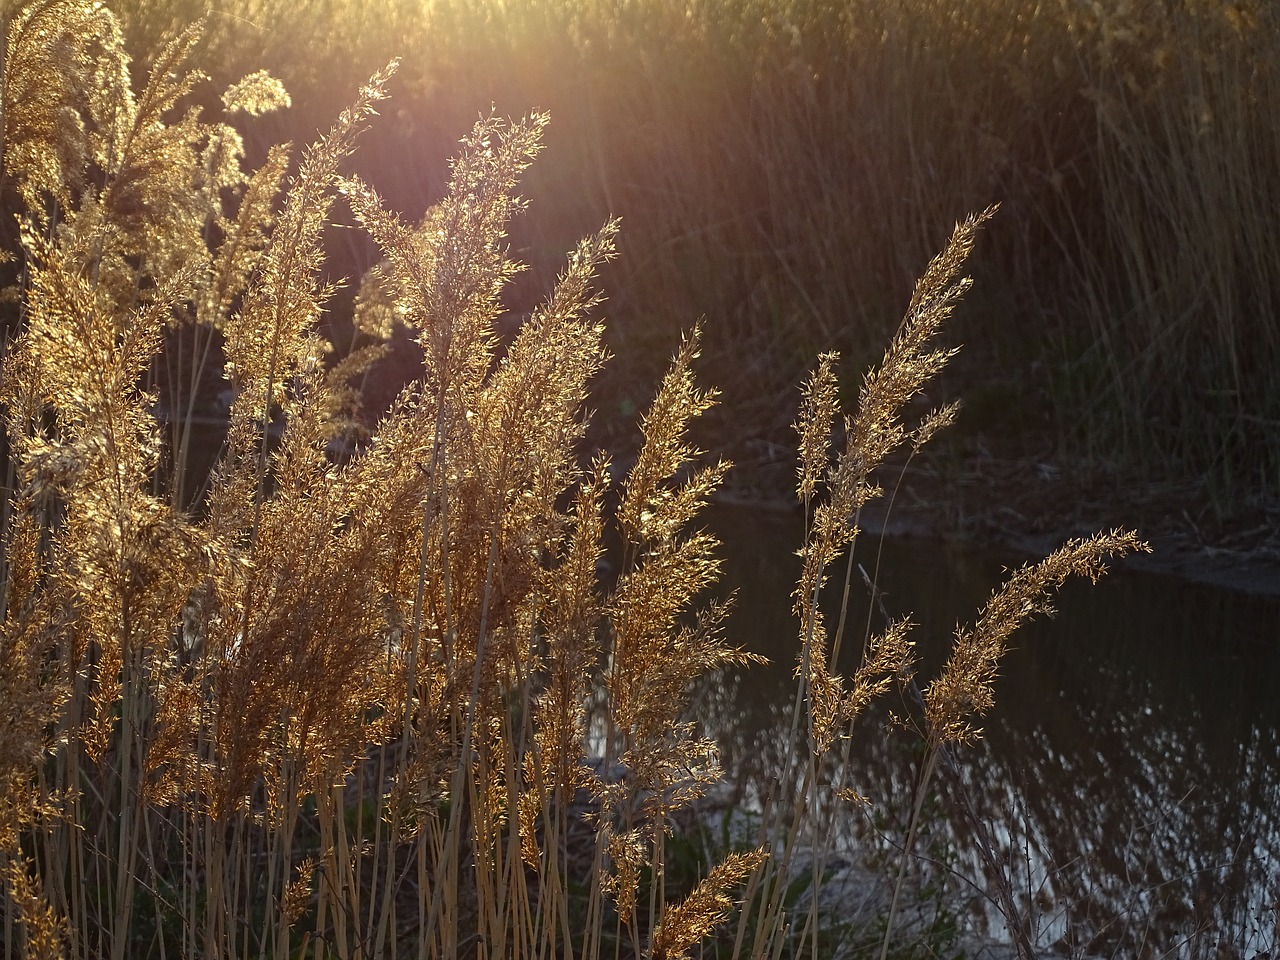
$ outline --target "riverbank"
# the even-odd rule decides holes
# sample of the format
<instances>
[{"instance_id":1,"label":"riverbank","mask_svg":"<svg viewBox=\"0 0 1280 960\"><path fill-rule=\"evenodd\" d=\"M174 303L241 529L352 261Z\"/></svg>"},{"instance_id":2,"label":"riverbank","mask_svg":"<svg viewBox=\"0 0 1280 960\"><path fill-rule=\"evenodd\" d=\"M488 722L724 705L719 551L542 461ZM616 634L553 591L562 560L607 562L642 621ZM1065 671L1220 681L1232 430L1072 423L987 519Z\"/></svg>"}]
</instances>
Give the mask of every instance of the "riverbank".
<instances>
[{"instance_id":1,"label":"riverbank","mask_svg":"<svg viewBox=\"0 0 1280 960\"><path fill-rule=\"evenodd\" d=\"M1280 502L1261 500L1215 508L1202 491L1187 485L1148 486L1121 481L1115 469L1076 470L1069 474L1049 459L999 457L983 449L987 442L961 442L935 455L922 456L908 467L895 491L893 477L885 477L886 496L866 506L862 524L864 530L899 538L951 540L971 547L1004 551L1014 558L1033 559L1047 555L1065 540L1116 527L1133 528L1152 545L1152 553L1129 556L1117 562L1122 567L1256 596L1280 597ZM748 463L718 499L724 504L778 511L797 510L784 463Z\"/></svg>"},{"instance_id":2,"label":"riverbank","mask_svg":"<svg viewBox=\"0 0 1280 960\"><path fill-rule=\"evenodd\" d=\"M1047 554L1069 538L1119 526L1133 528L1153 546L1151 554L1137 554L1118 561L1120 566L1252 595L1280 597L1280 503L1249 502L1216 512L1191 490L1143 488L1119 483L1105 471L1064 476L1050 464L1028 461L974 460L960 476L924 463L904 480L891 511L883 507L866 522L867 529L884 529L895 536L940 536L957 538L976 546L998 548L1031 558Z\"/></svg>"}]
</instances>

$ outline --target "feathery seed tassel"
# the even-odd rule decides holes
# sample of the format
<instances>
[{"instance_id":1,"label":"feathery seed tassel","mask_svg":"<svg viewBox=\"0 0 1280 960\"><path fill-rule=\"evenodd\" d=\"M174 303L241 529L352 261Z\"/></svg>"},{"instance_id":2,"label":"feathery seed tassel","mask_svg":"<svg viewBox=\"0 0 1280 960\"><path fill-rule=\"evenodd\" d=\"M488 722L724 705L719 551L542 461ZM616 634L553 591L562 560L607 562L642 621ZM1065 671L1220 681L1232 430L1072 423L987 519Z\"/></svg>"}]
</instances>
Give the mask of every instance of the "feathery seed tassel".
<instances>
[{"instance_id":1,"label":"feathery seed tassel","mask_svg":"<svg viewBox=\"0 0 1280 960\"><path fill-rule=\"evenodd\" d=\"M266 435L273 416L287 399L287 383L314 359L316 346L312 328L332 288L319 282L319 274L324 255L320 238L329 220L339 163L352 153L365 121L373 114L397 65L394 61L370 78L351 107L344 109L328 133L305 151L297 174L291 179L281 215L258 262L259 280L244 293L243 305L224 323L225 350L236 393L231 410L226 456L221 466L210 509L220 529L257 522L246 516L245 502L259 506L264 492L266 465Z\"/></svg>"},{"instance_id":2,"label":"feathery seed tassel","mask_svg":"<svg viewBox=\"0 0 1280 960\"><path fill-rule=\"evenodd\" d=\"M642 837L650 839L664 829L667 815L694 800L719 773L714 743L696 735L694 725L682 721L693 679L720 666L753 662L761 659L728 646L721 637L727 606L712 605L688 623L681 622L698 595L719 577L718 540L706 532L685 533L685 527L706 504L728 467L723 463L697 470L681 482L698 452L686 440L690 422L713 403L714 391L697 390L691 368L698 351L699 332L696 328L682 343L642 424L644 445L625 483L617 519L625 541L624 570L608 606L613 641L605 681L611 733L606 756L626 768L624 781L599 787L603 808L619 813L624 823L639 819ZM610 848L617 875L606 882L603 890L616 898L620 916L634 897L635 871ZM601 839L613 842L602 822Z\"/></svg>"},{"instance_id":3,"label":"feathery seed tassel","mask_svg":"<svg viewBox=\"0 0 1280 960\"><path fill-rule=\"evenodd\" d=\"M839 353L829 352L819 356L817 369L813 372L803 388L803 402L799 419L794 428L800 436L797 494L807 508L827 470L832 428L839 405L839 384L835 369Z\"/></svg>"},{"instance_id":4,"label":"feathery seed tassel","mask_svg":"<svg viewBox=\"0 0 1280 960\"><path fill-rule=\"evenodd\" d=\"M225 110L230 113L243 111L251 116L259 116L265 113L291 106L291 98L282 83L265 70L259 70L246 76L226 90L222 97Z\"/></svg>"},{"instance_id":5,"label":"feathery seed tassel","mask_svg":"<svg viewBox=\"0 0 1280 960\"><path fill-rule=\"evenodd\" d=\"M868 685L871 676L886 672L868 665L853 678L854 689L846 694L845 678L829 670L828 634L818 602L831 564L852 547L860 530L856 522L862 507L883 492L871 477L890 455L905 443L917 450L954 417L957 407L952 403L930 414L910 432L902 421L902 411L944 367L956 350L930 348L970 281L959 276L981 227L997 210L993 207L958 224L944 249L930 263L914 291L906 313L879 366L867 373L860 389L856 414L845 419L846 446L823 478L830 426L838 407L838 385L834 370L834 355L823 355L806 385L799 423L801 461L797 491L807 511L821 480L828 495L812 511L807 540L800 553L804 564L793 597L793 609L800 622L801 651L796 671L808 689L811 747L819 754L826 753L841 727L865 708L878 684ZM886 664L908 648L904 622L886 633L896 654L883 659ZM896 657L909 670L910 656Z\"/></svg>"},{"instance_id":6,"label":"feathery seed tassel","mask_svg":"<svg viewBox=\"0 0 1280 960\"><path fill-rule=\"evenodd\" d=\"M645 443L627 478L618 515L620 524L628 539L637 544L665 541L689 520L718 486L729 465L724 463L700 471L677 492L665 485L686 465L702 453L687 442L687 432L692 421L714 405L719 392L713 388L702 392L696 388L691 367L700 352L701 328L696 326L683 342L642 424Z\"/></svg>"},{"instance_id":7,"label":"feathery seed tassel","mask_svg":"<svg viewBox=\"0 0 1280 960\"><path fill-rule=\"evenodd\" d=\"M666 910L652 937L650 953L652 960L687 960L691 948L708 935L717 925L726 920L734 904L727 892L743 881L765 861L766 855L763 848L748 852L732 854L710 872L679 905Z\"/></svg>"},{"instance_id":8,"label":"feathery seed tassel","mask_svg":"<svg viewBox=\"0 0 1280 960\"><path fill-rule=\"evenodd\" d=\"M1130 531L1116 530L1070 541L1038 564L1022 566L991 597L973 627L957 627L952 654L937 679L930 683L924 693L926 719L930 738L935 743L967 743L979 738L982 730L973 723L994 705L993 684L1010 635L1026 620L1038 614L1050 615L1053 610L1047 595L1058 590L1069 576L1085 576L1095 583L1106 570L1105 559L1109 556L1119 557L1136 551L1150 552L1150 546Z\"/></svg>"}]
</instances>

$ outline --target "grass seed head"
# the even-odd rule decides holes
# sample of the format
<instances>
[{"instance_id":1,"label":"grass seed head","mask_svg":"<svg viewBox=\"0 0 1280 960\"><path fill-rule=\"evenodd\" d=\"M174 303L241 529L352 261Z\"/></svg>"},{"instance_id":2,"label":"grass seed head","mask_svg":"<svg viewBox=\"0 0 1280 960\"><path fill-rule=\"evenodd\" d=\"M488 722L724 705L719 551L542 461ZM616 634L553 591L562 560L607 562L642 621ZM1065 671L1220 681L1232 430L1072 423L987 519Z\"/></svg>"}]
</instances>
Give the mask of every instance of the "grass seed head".
<instances>
[{"instance_id":1,"label":"grass seed head","mask_svg":"<svg viewBox=\"0 0 1280 960\"><path fill-rule=\"evenodd\" d=\"M957 627L952 652L939 676L927 686L924 692L926 722L930 739L936 743L964 743L979 738L982 730L975 722L994 706L994 682L1011 633L1033 616L1052 614L1051 597L1070 576L1082 576L1095 583L1105 571L1107 557L1120 557L1136 551L1150 552L1150 547L1132 532L1116 530L1070 541L1040 562L1020 568L994 592L972 626Z\"/></svg>"}]
</instances>

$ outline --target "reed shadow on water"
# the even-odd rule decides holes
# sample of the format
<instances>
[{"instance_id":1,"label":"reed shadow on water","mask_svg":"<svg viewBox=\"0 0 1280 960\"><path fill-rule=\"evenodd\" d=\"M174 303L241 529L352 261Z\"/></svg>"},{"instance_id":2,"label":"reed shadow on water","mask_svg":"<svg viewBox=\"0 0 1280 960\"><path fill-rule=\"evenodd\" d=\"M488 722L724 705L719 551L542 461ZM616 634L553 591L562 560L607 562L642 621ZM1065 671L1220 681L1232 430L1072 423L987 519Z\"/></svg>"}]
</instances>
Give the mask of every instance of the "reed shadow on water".
<instances>
[{"instance_id":1,"label":"reed shadow on water","mask_svg":"<svg viewBox=\"0 0 1280 960\"><path fill-rule=\"evenodd\" d=\"M1024 894L1037 945L1076 955L1212 956L1225 943L1244 957L1266 950L1276 937L1275 897L1280 866L1280 654L1273 640L1280 600L1185 583L1175 577L1124 570L1096 590L1070 586L1062 593L1059 617L1025 626L1001 667L1001 692L980 740L964 749L961 778L940 779L925 842L935 862L922 866L919 884L942 883L951 906L974 934L1003 940L1002 916L986 898L982 861L972 854L974 838L962 812L966 803L996 828L1017 885ZM718 732L731 782L746 805L759 805L782 762L787 718L783 708L793 682L788 661L791 625L777 610L795 577L799 516L719 507L708 518L726 546L725 586L738 590L739 606L728 627L731 639L775 662L723 675L702 702L706 724ZM869 533L856 558L870 572L877 565L885 609L895 614L908 602L921 623L918 639L926 673L946 656L954 624L970 618L1013 557L918 538L880 541ZM850 811L834 826L862 863L893 865L907 827L902 798L911 794L921 760L916 738L890 720L914 710L907 697L892 698L852 732L853 775L872 801L869 811ZM870 605L864 588L853 607L864 618Z\"/></svg>"}]
</instances>

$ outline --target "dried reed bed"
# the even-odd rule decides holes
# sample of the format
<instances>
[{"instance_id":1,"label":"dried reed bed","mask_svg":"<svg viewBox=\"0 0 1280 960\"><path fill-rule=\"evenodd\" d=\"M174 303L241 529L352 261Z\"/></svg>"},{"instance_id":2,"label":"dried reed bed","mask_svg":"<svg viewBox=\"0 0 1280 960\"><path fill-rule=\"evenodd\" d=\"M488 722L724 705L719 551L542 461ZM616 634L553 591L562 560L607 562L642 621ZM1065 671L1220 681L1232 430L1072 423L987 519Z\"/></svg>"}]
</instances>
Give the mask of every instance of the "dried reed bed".
<instances>
[{"instance_id":1,"label":"dried reed bed","mask_svg":"<svg viewBox=\"0 0 1280 960\"><path fill-rule=\"evenodd\" d=\"M597 3L453 2L367 4L242 0L211 19L210 70L236 63L226 82L266 64L306 94L291 137L322 127L366 74L394 54L407 56L397 121L385 129L388 159L412 148L441 161L479 102L514 116L533 103L556 116L555 161L531 172L536 193L555 201L517 236L548 280L559 252L610 215L624 216L632 250L610 274L618 321L608 336L623 362L654 371L689 316L707 316L708 358L735 409L763 425L816 352L837 347L864 364L876 357L912 284L957 212L1002 202L1009 214L992 233L984 260L999 279L976 293L981 325L963 334L984 370L970 396L977 417L1015 393L1023 419L1000 429L1054 437L1064 470L1111 463L1135 480L1181 484L1230 502L1276 491L1280 397L1270 374L1276 359L1277 183L1280 32L1274 5L1258 0L1105 3L917 0ZM204 10L190 0L149 1L127 19L139 50L156 49L163 33ZM440 191L431 161L423 175L391 160L376 178L408 209ZM355 55L336 66L328 52L337 33ZM373 149L360 162L381 166ZM634 387L621 400L639 405Z\"/></svg>"},{"instance_id":2,"label":"dried reed bed","mask_svg":"<svg viewBox=\"0 0 1280 960\"><path fill-rule=\"evenodd\" d=\"M715 746L687 719L692 682L721 666L751 661L723 637L724 608L701 599L719 574L715 538L696 525L729 465L702 465L689 428L717 399L693 379L701 331L684 338L641 424L642 449L619 483L607 459L581 460L589 382L605 361L595 273L614 256L615 221L576 244L547 296L509 339L498 336L504 292L522 266L509 252L507 226L523 206L516 187L542 147L546 115L477 122L451 165L447 191L416 223L401 219L366 180L343 172L397 65L375 72L327 131L290 161L288 147L271 147L253 167L238 128L289 102L282 84L257 69L226 89L217 121L198 110L202 78L186 65L200 33L187 27L156 51L136 89L115 16L86 0L33 0L4 8L3 197L19 228L6 257L9 308L1 393L7 437L0 689L4 694L0 836L5 957L686 957L744 901L733 952L763 958L817 947L821 917L791 917L785 895L795 850L829 843L809 814L822 791L859 801L850 785L825 782L826 763L860 710L891 685L914 682L907 621L865 638L864 664L847 679L831 672L847 624L829 637L818 610L826 581L858 535L859 507L880 493L875 470L899 447L917 449L954 415L953 406L908 423L903 411L953 355L935 339L968 282L960 274L985 214L962 223L925 272L883 360L864 380L854 412L841 415L834 356L824 355L804 395L799 490L810 534L794 605L800 629L793 766L757 848L727 853L699 882L668 890L665 848L680 816L719 778ZM1143 547L1131 533L1074 542L998 590L972 630L958 632L953 660L922 693L919 724L931 758L977 732L1007 635L1069 574L1098 575L1104 557ZM335 344L321 318L338 287L324 273L323 237L341 200L384 258L361 282L350 343ZM360 417L357 383L385 353L398 326L421 354L420 372L372 427ZM209 477L190 465L200 385L211 377L230 393L224 437ZM598 576L609 527L623 542L617 579Z\"/></svg>"}]
</instances>

